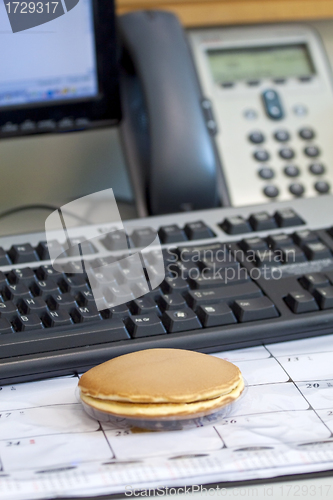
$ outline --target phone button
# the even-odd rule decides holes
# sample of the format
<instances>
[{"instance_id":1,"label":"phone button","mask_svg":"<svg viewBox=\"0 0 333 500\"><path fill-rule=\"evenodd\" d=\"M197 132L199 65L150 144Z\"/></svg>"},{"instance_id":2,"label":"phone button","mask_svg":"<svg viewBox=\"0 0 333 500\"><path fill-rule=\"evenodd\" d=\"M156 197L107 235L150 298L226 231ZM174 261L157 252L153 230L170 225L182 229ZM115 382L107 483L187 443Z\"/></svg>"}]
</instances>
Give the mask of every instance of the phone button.
<instances>
[{"instance_id":1,"label":"phone button","mask_svg":"<svg viewBox=\"0 0 333 500\"><path fill-rule=\"evenodd\" d=\"M275 120L279 120L284 117L284 113L282 105L280 98L278 94L275 90L269 89L264 91L262 95L264 105L266 113L268 117Z\"/></svg>"},{"instance_id":2,"label":"phone button","mask_svg":"<svg viewBox=\"0 0 333 500\"><path fill-rule=\"evenodd\" d=\"M234 87L235 83L236 82L230 81L225 81L227 82L223 82L219 85L221 85L221 87L226 88L230 88Z\"/></svg>"},{"instance_id":3,"label":"phone button","mask_svg":"<svg viewBox=\"0 0 333 500\"><path fill-rule=\"evenodd\" d=\"M309 168L310 172L314 175L321 175L325 173L325 168L323 164L319 163L312 163Z\"/></svg>"},{"instance_id":4,"label":"phone button","mask_svg":"<svg viewBox=\"0 0 333 500\"><path fill-rule=\"evenodd\" d=\"M256 160L262 162L268 161L270 157L269 153L265 150L257 150L259 151L255 151L253 155Z\"/></svg>"},{"instance_id":5,"label":"phone button","mask_svg":"<svg viewBox=\"0 0 333 500\"><path fill-rule=\"evenodd\" d=\"M315 136L315 132L310 128L303 128L299 131L299 135L302 139L306 140L310 140L314 138Z\"/></svg>"},{"instance_id":6,"label":"phone button","mask_svg":"<svg viewBox=\"0 0 333 500\"><path fill-rule=\"evenodd\" d=\"M289 140L290 139L290 135L288 131L286 130L280 129L282 130L277 130L274 135L275 140L276 140L279 142L285 142Z\"/></svg>"},{"instance_id":7,"label":"phone button","mask_svg":"<svg viewBox=\"0 0 333 500\"><path fill-rule=\"evenodd\" d=\"M264 188L264 193L267 197L272 198L274 198L278 196L279 194L279 190L276 186L272 185L269 185Z\"/></svg>"},{"instance_id":8,"label":"phone button","mask_svg":"<svg viewBox=\"0 0 333 500\"><path fill-rule=\"evenodd\" d=\"M290 148L282 148L279 152L279 156L283 159L289 160L295 157L295 152Z\"/></svg>"},{"instance_id":9,"label":"phone button","mask_svg":"<svg viewBox=\"0 0 333 500\"><path fill-rule=\"evenodd\" d=\"M264 142L265 140L265 136L259 131L255 131L251 133L250 132L249 138L248 136L250 142L251 142L254 144L260 144Z\"/></svg>"},{"instance_id":10,"label":"phone button","mask_svg":"<svg viewBox=\"0 0 333 500\"><path fill-rule=\"evenodd\" d=\"M305 190L303 185L299 183L294 183L289 186L289 190L291 193L292 194L296 196L301 196L303 195Z\"/></svg>"},{"instance_id":11,"label":"phone button","mask_svg":"<svg viewBox=\"0 0 333 500\"><path fill-rule=\"evenodd\" d=\"M268 167L264 167L260 169L258 173L261 178L264 179L272 179L275 175L274 171L270 168Z\"/></svg>"},{"instance_id":12,"label":"phone button","mask_svg":"<svg viewBox=\"0 0 333 500\"><path fill-rule=\"evenodd\" d=\"M305 105L301 104L298 104L293 107L293 113L297 116L304 116L306 115L308 111Z\"/></svg>"},{"instance_id":13,"label":"phone button","mask_svg":"<svg viewBox=\"0 0 333 500\"><path fill-rule=\"evenodd\" d=\"M315 183L315 188L318 193L323 194L328 193L330 190L330 186L327 182L323 181L319 181Z\"/></svg>"},{"instance_id":14,"label":"phone button","mask_svg":"<svg viewBox=\"0 0 333 500\"><path fill-rule=\"evenodd\" d=\"M319 148L315 146L309 146L304 149L304 154L309 157L315 157L319 156L320 152Z\"/></svg>"},{"instance_id":15,"label":"phone button","mask_svg":"<svg viewBox=\"0 0 333 500\"><path fill-rule=\"evenodd\" d=\"M296 177L300 175L300 170L297 166L293 165L287 165L284 169L284 173L289 177Z\"/></svg>"},{"instance_id":16,"label":"phone button","mask_svg":"<svg viewBox=\"0 0 333 500\"><path fill-rule=\"evenodd\" d=\"M258 115L257 111L253 109L246 109L243 114L246 119L249 120L253 120L257 119Z\"/></svg>"}]
</instances>

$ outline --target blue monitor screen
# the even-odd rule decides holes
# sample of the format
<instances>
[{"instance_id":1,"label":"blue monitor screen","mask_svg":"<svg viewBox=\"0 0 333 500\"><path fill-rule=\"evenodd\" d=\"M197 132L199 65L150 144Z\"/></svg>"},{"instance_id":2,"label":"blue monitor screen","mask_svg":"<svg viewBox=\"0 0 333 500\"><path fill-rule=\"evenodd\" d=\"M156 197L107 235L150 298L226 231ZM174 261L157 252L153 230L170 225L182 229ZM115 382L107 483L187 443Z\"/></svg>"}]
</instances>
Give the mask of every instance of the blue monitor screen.
<instances>
[{"instance_id":1,"label":"blue monitor screen","mask_svg":"<svg viewBox=\"0 0 333 500\"><path fill-rule=\"evenodd\" d=\"M66 8L69 4L63 0L57 2L26 2L26 18L29 14L29 9L60 9L61 15L44 24L13 33L8 10L21 7L25 2L0 2L0 38L1 42L0 61L0 108L4 108L47 105L68 102L90 100L98 97L99 87L96 54L93 11L93 0L81 0L71 9Z\"/></svg>"}]
</instances>

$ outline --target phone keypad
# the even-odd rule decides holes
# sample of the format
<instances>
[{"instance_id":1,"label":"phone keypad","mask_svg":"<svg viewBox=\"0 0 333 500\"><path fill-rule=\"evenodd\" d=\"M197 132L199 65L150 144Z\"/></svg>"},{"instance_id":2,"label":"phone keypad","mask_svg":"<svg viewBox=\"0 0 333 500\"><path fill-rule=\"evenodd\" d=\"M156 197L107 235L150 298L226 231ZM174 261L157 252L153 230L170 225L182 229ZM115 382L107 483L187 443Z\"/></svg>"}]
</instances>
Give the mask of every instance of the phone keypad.
<instances>
[{"instance_id":1,"label":"phone keypad","mask_svg":"<svg viewBox=\"0 0 333 500\"><path fill-rule=\"evenodd\" d=\"M273 162L276 154L280 160L292 160L297 156L297 164L299 161L301 165L292 163L282 166L282 173L288 178L298 178L302 179L302 174L307 173L314 176L323 176L326 172L325 165L319 161L308 164L304 173L301 167L303 159L315 159L321 157L321 150L317 145L309 142L316 138L316 133L314 129L308 126L304 126L293 132L283 128L275 130L272 135L273 140L284 145L274 153L266 149L258 149L253 152L254 159L260 163L271 161ZM294 182L286 186L287 190L296 197L304 196L307 189L303 182ZM267 142L265 134L260 130L251 130L248 135L249 142L255 145L262 144ZM262 179L268 181L272 179L276 176L276 170L270 165L260 167L258 171L258 176ZM331 186L327 181L321 179L313 183L313 189L319 194L325 194L330 192ZM265 197L273 199L280 195L280 188L273 184L268 184L262 188ZM288 142L293 140L293 136L302 140L304 145L300 152L295 148L290 146Z\"/></svg>"}]
</instances>

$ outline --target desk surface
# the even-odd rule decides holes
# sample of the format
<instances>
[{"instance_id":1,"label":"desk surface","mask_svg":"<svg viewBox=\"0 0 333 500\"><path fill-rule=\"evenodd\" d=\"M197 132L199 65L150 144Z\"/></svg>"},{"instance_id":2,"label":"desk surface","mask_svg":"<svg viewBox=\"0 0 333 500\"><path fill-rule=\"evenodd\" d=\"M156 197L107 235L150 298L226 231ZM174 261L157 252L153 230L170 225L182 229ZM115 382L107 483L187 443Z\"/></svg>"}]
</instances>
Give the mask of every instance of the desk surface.
<instances>
[{"instance_id":1,"label":"desk surface","mask_svg":"<svg viewBox=\"0 0 333 500\"><path fill-rule=\"evenodd\" d=\"M75 395L77 376L2 387L0 402L0 455L2 470L0 474L0 489L10 500L29 500L50 496L108 494L124 491L130 493L138 489L221 483L229 482L228 496L245 496L248 487L253 495L274 496L267 492L275 491L274 498L284 497L293 492L297 497L297 488L289 482L285 489L279 481L280 476L325 471L333 469L333 335L214 354L233 362L240 367L248 387L244 396L229 414L218 420L207 419L197 420L195 428L165 432L143 432L130 428L124 419L97 422L86 415ZM311 478L302 480L303 494L319 496L333 496L326 493L331 480L326 477L321 480ZM241 483L237 481L260 480L261 485ZM277 478L274 488L264 488ZM215 494L224 495L226 490L218 490Z\"/></svg>"}]
</instances>

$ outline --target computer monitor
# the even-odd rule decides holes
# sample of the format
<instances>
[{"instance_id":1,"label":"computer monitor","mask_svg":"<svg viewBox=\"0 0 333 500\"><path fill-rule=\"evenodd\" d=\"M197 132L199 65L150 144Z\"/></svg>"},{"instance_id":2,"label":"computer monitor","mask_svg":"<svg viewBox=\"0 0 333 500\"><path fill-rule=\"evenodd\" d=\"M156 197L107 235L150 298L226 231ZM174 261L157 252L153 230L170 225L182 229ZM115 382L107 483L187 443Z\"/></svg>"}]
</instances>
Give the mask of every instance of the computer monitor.
<instances>
[{"instance_id":1,"label":"computer monitor","mask_svg":"<svg viewBox=\"0 0 333 500\"><path fill-rule=\"evenodd\" d=\"M56 2L35 0L31 2L24 2L9 0L0 4L0 40L1 44L0 61L0 137L20 136L30 134L76 130L117 123L120 118L120 108L118 87L114 0L60 0ZM37 14L38 8L42 17L39 19Z\"/></svg>"}]
</instances>

